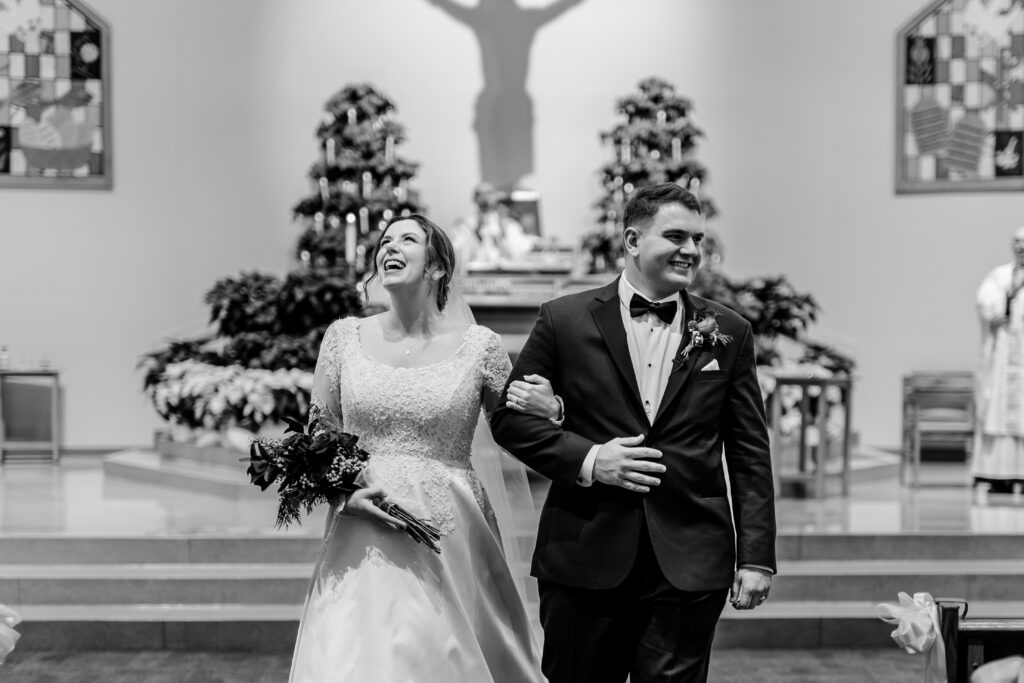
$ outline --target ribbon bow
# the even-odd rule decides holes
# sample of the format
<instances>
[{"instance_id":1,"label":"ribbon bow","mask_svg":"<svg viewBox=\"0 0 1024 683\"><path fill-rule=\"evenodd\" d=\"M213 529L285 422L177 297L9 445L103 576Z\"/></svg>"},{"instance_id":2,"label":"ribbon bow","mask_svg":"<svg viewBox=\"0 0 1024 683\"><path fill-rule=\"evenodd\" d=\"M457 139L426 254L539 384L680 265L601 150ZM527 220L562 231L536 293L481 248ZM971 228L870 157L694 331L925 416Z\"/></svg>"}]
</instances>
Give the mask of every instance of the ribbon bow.
<instances>
[{"instance_id":1,"label":"ribbon bow","mask_svg":"<svg viewBox=\"0 0 1024 683\"><path fill-rule=\"evenodd\" d=\"M897 626L891 635L894 641L908 652L925 654L925 683L947 683L946 663L944 642L941 638L937 604L929 593L915 593L912 598L903 591L898 594L900 604L882 603L876 606L877 615L884 621Z\"/></svg>"},{"instance_id":2,"label":"ribbon bow","mask_svg":"<svg viewBox=\"0 0 1024 683\"><path fill-rule=\"evenodd\" d=\"M652 302L635 293L630 300L629 310L632 317L638 317L643 315L648 312L652 313L662 320L666 324L671 324L676 314L678 303L674 301Z\"/></svg>"},{"instance_id":3,"label":"ribbon bow","mask_svg":"<svg viewBox=\"0 0 1024 683\"><path fill-rule=\"evenodd\" d=\"M970 683L1024 683L1024 657L1018 656L1011 656L989 662L976 669L971 675Z\"/></svg>"},{"instance_id":4,"label":"ribbon bow","mask_svg":"<svg viewBox=\"0 0 1024 683\"><path fill-rule=\"evenodd\" d=\"M21 622L21 618L17 613L3 605L0 605L0 664L3 664L6 657L14 648L20 636L13 628Z\"/></svg>"}]
</instances>

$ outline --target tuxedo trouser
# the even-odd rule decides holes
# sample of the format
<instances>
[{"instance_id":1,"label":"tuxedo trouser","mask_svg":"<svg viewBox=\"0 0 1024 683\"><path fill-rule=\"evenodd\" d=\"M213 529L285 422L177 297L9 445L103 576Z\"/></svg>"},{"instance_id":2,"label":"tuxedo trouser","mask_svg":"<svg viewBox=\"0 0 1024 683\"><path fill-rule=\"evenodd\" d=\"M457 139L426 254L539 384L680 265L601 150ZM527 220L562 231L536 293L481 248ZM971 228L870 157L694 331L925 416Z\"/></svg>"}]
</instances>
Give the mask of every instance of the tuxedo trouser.
<instances>
[{"instance_id":1,"label":"tuxedo trouser","mask_svg":"<svg viewBox=\"0 0 1024 683\"><path fill-rule=\"evenodd\" d=\"M629 674L631 683L702 683L707 681L711 648L716 626L726 601L728 589L705 591L681 591L670 584L659 567L645 523L634 567L624 582L613 589L595 590L570 587L547 581L539 581L541 620L544 632L542 669L549 683L623 683Z\"/></svg>"}]
</instances>

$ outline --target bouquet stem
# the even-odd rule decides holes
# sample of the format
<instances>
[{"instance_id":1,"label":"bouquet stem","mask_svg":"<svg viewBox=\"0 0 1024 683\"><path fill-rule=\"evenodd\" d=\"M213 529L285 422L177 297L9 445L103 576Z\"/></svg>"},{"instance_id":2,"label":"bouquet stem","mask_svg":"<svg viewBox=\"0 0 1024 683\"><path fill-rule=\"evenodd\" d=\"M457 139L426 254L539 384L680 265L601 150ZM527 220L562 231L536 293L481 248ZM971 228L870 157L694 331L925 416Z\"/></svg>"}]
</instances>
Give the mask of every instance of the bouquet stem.
<instances>
[{"instance_id":1,"label":"bouquet stem","mask_svg":"<svg viewBox=\"0 0 1024 683\"><path fill-rule=\"evenodd\" d=\"M440 554L441 550L438 544L440 537L440 530L430 523L412 515L398 504L385 499L377 505L386 513L399 520L405 524L405 532L415 541L423 544L436 553Z\"/></svg>"}]
</instances>

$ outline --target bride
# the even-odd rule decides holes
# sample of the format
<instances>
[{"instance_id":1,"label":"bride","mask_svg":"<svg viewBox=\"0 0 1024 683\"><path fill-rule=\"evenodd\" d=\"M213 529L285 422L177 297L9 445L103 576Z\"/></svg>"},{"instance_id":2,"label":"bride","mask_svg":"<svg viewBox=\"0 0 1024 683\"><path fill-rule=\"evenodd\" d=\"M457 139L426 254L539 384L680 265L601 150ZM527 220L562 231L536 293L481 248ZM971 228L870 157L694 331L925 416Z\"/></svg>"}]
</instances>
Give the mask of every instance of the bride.
<instances>
[{"instance_id":1,"label":"bride","mask_svg":"<svg viewBox=\"0 0 1024 683\"><path fill-rule=\"evenodd\" d=\"M535 683L543 680L531 624L505 557L492 506L471 463L472 444L481 408L490 413L499 399L512 366L497 334L449 312L448 297L455 259L451 242L442 230L421 215L394 218L381 234L374 254L373 271L390 297L390 310L366 319L348 318L337 321L325 333L316 368L310 417L339 422L371 455L367 472L368 487L348 496L330 509L325 535L300 622L290 676L292 683L355 682ZM442 531L439 556L401 532L402 523L373 504L386 495L413 513L431 519ZM521 409L554 419L561 409L546 385L540 384Z\"/></svg>"}]
</instances>

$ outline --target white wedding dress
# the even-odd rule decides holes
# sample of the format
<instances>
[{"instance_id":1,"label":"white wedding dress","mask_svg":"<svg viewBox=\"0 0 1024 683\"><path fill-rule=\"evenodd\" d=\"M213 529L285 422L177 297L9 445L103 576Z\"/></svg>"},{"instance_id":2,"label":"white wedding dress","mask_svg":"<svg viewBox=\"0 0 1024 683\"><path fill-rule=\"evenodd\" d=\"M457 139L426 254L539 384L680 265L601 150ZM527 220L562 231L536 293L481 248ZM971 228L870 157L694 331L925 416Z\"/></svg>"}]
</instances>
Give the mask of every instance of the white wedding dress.
<instances>
[{"instance_id":1,"label":"white wedding dress","mask_svg":"<svg viewBox=\"0 0 1024 683\"><path fill-rule=\"evenodd\" d=\"M493 512L470 462L471 444L483 400L497 400L512 367L497 335L485 327L471 326L458 350L446 360L419 368L396 368L376 360L363 351L359 335L360 319L348 318L335 322L325 334L315 376L311 415L340 419L344 430L360 437L359 445L370 453L367 479L413 513L430 518L442 531L440 555L379 523L330 511L323 543L301 619L290 675L292 683L360 682L373 683L535 683L543 680L531 624L503 553Z\"/></svg>"}]
</instances>

